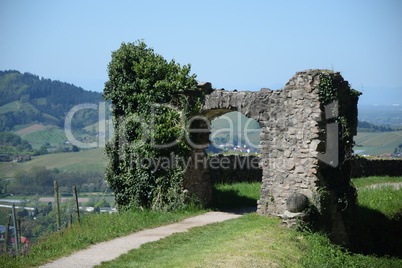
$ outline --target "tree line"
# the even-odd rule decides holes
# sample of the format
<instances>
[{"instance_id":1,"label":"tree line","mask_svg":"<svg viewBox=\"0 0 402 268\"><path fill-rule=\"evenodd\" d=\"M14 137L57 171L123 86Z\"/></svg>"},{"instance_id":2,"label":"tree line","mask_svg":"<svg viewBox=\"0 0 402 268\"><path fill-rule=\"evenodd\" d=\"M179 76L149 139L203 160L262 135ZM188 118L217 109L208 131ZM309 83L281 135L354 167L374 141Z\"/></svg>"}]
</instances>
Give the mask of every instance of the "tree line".
<instances>
[{"instance_id":1,"label":"tree line","mask_svg":"<svg viewBox=\"0 0 402 268\"><path fill-rule=\"evenodd\" d=\"M15 156L24 155L35 156L47 154L49 153L45 144L38 149L34 150L30 144L19 136L13 133L9 132L0 132L0 162L7 162L15 160Z\"/></svg>"},{"instance_id":2,"label":"tree line","mask_svg":"<svg viewBox=\"0 0 402 268\"><path fill-rule=\"evenodd\" d=\"M395 131L396 129L386 126L381 125L381 126L369 122L363 121L358 121L358 125L357 130L359 132L384 132Z\"/></svg>"}]
</instances>

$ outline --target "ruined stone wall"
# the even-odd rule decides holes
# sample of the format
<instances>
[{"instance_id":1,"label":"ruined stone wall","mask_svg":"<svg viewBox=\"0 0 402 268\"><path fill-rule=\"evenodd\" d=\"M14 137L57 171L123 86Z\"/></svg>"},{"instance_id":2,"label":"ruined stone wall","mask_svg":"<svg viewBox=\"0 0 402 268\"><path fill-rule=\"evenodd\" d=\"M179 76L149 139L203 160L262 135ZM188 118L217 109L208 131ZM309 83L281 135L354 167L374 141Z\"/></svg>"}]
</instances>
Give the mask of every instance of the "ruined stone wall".
<instances>
[{"instance_id":1,"label":"ruined stone wall","mask_svg":"<svg viewBox=\"0 0 402 268\"><path fill-rule=\"evenodd\" d=\"M319 122L322 116L317 87L319 82L316 73L311 72L299 72L289 81L284 89L275 93L275 98L270 102L271 106L266 116L261 136L261 165L263 169L263 184L261 190L261 197L258 204L258 212L262 214L281 215L286 211L286 205L287 197L294 193L300 193L312 200L313 194L316 189L318 154L317 150L319 142Z\"/></svg>"},{"instance_id":2,"label":"ruined stone wall","mask_svg":"<svg viewBox=\"0 0 402 268\"><path fill-rule=\"evenodd\" d=\"M262 129L260 137L260 166L262 170L262 181L261 194L257 210L259 214L280 216L285 218L292 217L292 212L300 212L307 206L317 211L316 223L325 231L332 234L335 242L347 244L351 231L356 197L354 188L350 186L350 167L349 158L351 154L353 137L356 133L357 117L357 95L352 93L347 81L344 81L341 75L327 70L308 70L297 73L286 85L284 89L274 91L266 89L256 92L240 92L220 90L212 90L210 84L200 85L208 92L201 113L211 120L230 111L237 111L257 121ZM210 170L204 169L202 173L206 176L192 176L186 179L196 185L202 185L206 181L210 182ZM209 195L210 188L192 187L189 191L204 197ZM321 82L328 77L332 78L330 91L323 92ZM297 210L293 208L295 200L302 203ZM200 139L207 139L209 133L205 133ZM326 102L329 95L332 102Z\"/></svg>"}]
</instances>

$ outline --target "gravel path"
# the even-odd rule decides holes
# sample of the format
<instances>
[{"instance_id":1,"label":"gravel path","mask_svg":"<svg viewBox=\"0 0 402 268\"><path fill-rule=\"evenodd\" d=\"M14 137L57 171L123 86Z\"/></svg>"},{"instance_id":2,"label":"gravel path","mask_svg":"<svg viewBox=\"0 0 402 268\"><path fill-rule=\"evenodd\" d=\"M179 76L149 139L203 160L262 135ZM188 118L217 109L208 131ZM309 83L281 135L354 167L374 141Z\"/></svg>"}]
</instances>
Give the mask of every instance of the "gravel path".
<instances>
[{"instance_id":1,"label":"gravel path","mask_svg":"<svg viewBox=\"0 0 402 268\"><path fill-rule=\"evenodd\" d=\"M150 229L143 230L129 235L93 245L86 249L78 251L69 256L57 260L39 267L46 268L50 268L54 267L61 268L92 267L100 264L105 261L110 261L131 250L139 248L143 244L159 240L168 236L174 233L186 232L190 228L206 225L211 223L220 222L239 217L246 212L250 212L250 210L246 209L245 210L233 212L208 212L204 214L189 218L177 223Z\"/></svg>"}]
</instances>

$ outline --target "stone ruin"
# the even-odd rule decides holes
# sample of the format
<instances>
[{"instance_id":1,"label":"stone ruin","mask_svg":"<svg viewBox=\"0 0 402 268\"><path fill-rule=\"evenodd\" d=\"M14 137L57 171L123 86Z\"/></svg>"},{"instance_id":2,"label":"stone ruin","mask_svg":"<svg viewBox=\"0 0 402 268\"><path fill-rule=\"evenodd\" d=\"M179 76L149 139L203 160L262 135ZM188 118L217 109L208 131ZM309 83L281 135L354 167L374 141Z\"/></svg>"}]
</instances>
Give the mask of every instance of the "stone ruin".
<instances>
[{"instance_id":1,"label":"stone ruin","mask_svg":"<svg viewBox=\"0 0 402 268\"><path fill-rule=\"evenodd\" d=\"M333 241L345 245L349 244L353 230L356 196L356 191L350 183L350 158L352 151L353 137L356 133L357 121L357 108L358 94L354 94L349 85L338 72L314 69L297 72L281 90L272 90L264 88L257 92L213 90L210 83L200 83L199 87L203 88L207 94L201 113L210 120L231 111L237 111L255 120L260 124L262 131L260 135L260 166L262 170L260 197L258 201L257 212L262 215L279 216L289 223L293 223L295 218L303 218L307 213L317 227L330 234ZM211 201L211 185L209 171L205 166L197 165L206 157L204 145L194 149L192 166L187 170L184 187L207 203ZM330 104L323 103L320 85L322 75L332 74L337 98ZM200 144L209 144L209 125L200 120L196 125L206 131L194 134L192 138Z\"/></svg>"}]
</instances>

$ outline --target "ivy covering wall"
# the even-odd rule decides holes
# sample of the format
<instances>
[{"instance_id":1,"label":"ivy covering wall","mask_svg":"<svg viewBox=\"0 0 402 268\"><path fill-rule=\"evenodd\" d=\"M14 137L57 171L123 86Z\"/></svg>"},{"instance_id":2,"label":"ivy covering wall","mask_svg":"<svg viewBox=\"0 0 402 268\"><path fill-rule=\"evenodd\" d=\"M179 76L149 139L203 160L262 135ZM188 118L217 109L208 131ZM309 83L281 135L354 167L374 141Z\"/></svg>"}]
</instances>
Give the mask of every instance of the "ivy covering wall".
<instances>
[{"instance_id":1,"label":"ivy covering wall","mask_svg":"<svg viewBox=\"0 0 402 268\"><path fill-rule=\"evenodd\" d=\"M109 80L105 83L104 98L110 100L113 105L113 111L115 135L113 139L106 147L106 153L110 160L106 173L106 178L115 195L117 205L120 210L124 210L132 208L140 208L158 210L170 210L180 208L186 205L187 195L182 186L186 162L177 159L187 159L191 153L192 149L187 139L189 131L186 124L191 116L199 111L204 98L204 92L197 87L196 75L190 73L190 65L180 65L173 60L168 61L156 53L141 40L134 43L123 43L119 49L112 53L112 59L108 66Z\"/></svg>"}]
</instances>

